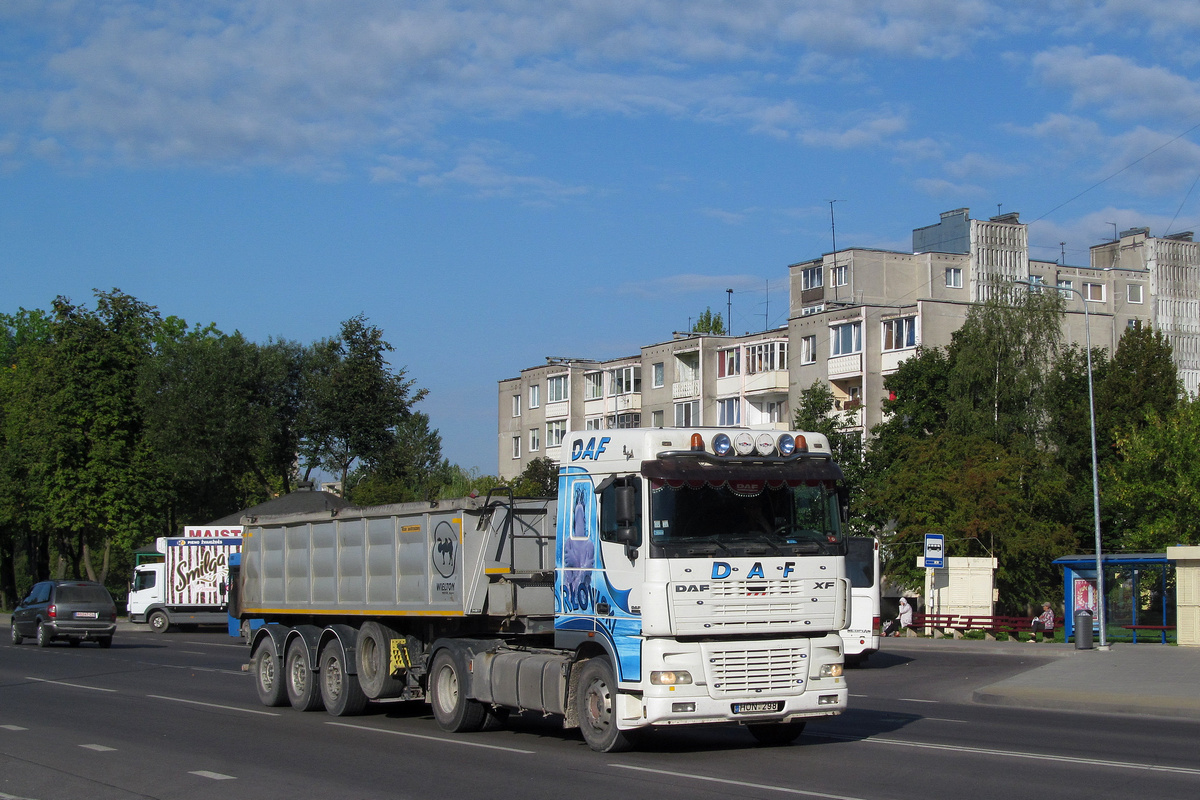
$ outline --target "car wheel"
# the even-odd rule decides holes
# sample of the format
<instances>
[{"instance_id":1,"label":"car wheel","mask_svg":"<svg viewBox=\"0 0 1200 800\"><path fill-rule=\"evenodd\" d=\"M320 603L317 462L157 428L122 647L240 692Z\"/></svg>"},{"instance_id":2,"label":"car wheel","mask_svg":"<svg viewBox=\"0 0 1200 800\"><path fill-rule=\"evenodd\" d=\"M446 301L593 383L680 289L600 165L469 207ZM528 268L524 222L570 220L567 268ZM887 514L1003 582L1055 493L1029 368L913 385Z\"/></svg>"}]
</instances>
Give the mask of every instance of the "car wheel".
<instances>
[{"instance_id":1,"label":"car wheel","mask_svg":"<svg viewBox=\"0 0 1200 800\"><path fill-rule=\"evenodd\" d=\"M70 647L79 647L81 643L80 639L72 637L67 640Z\"/></svg>"},{"instance_id":2,"label":"car wheel","mask_svg":"<svg viewBox=\"0 0 1200 800\"><path fill-rule=\"evenodd\" d=\"M112 636L104 636L97 639L97 643L99 647L103 649L107 649L111 647L113 638Z\"/></svg>"},{"instance_id":3,"label":"car wheel","mask_svg":"<svg viewBox=\"0 0 1200 800\"><path fill-rule=\"evenodd\" d=\"M19 645L23 642L24 638L18 631L15 621L11 622L11 642L15 645Z\"/></svg>"},{"instance_id":4,"label":"car wheel","mask_svg":"<svg viewBox=\"0 0 1200 800\"><path fill-rule=\"evenodd\" d=\"M170 622L166 613L162 611L156 611L151 613L147 621L151 630L156 633L163 634L167 632L170 628Z\"/></svg>"},{"instance_id":5,"label":"car wheel","mask_svg":"<svg viewBox=\"0 0 1200 800\"><path fill-rule=\"evenodd\" d=\"M595 751L604 753L625 751L632 747L633 742L630 736L618 729L616 704L617 684L609 660L604 657L595 657L582 662L575 706L578 723L586 743Z\"/></svg>"},{"instance_id":6,"label":"car wheel","mask_svg":"<svg viewBox=\"0 0 1200 800\"><path fill-rule=\"evenodd\" d=\"M36 639L38 647L46 647L50 644L52 637L44 624L39 621L36 630Z\"/></svg>"},{"instance_id":7,"label":"car wheel","mask_svg":"<svg viewBox=\"0 0 1200 800\"><path fill-rule=\"evenodd\" d=\"M435 656L428 678L429 697L435 719L441 729L448 732L472 732L481 730L487 720L487 712L484 704L466 697L466 676L461 674L458 663L450 651L443 649Z\"/></svg>"}]
</instances>

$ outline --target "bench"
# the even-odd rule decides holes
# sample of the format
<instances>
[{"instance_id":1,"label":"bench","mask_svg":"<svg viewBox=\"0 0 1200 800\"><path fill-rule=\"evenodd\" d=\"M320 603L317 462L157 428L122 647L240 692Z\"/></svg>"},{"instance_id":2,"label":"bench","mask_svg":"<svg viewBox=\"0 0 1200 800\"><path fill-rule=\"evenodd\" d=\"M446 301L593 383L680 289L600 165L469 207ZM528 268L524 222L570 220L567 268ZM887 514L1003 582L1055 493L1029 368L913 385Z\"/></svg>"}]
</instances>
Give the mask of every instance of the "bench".
<instances>
[{"instance_id":1,"label":"bench","mask_svg":"<svg viewBox=\"0 0 1200 800\"><path fill-rule=\"evenodd\" d=\"M1175 626L1155 625L1134 625L1122 625L1122 629L1130 629L1133 633L1133 643L1137 643L1138 630L1145 630L1158 631L1160 634L1160 643L1167 644L1167 632L1175 630Z\"/></svg>"},{"instance_id":2,"label":"bench","mask_svg":"<svg viewBox=\"0 0 1200 800\"><path fill-rule=\"evenodd\" d=\"M955 638L961 638L962 634L968 631L979 630L993 636L1000 633L1007 634L1015 639L1019 638L1019 633L1033 633L1031 618L999 615L962 615L940 614L916 614L911 627L932 629ZM1052 638L1055 630L1052 628L1043 632L1043 638Z\"/></svg>"}]
</instances>

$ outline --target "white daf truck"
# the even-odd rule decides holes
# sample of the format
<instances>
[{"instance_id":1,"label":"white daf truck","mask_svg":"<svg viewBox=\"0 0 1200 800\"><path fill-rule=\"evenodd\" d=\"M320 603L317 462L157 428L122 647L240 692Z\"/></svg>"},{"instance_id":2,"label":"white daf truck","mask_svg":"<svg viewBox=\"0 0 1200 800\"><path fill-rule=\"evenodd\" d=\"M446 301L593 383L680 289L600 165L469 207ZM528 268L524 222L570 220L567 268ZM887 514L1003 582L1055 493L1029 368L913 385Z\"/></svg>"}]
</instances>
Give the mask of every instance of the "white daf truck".
<instances>
[{"instance_id":1,"label":"white daf truck","mask_svg":"<svg viewBox=\"0 0 1200 800\"><path fill-rule=\"evenodd\" d=\"M840 714L847 701L840 630L848 624L849 586L844 564L842 474L821 434L731 429L636 429L569 433L563 442L557 499L472 498L276 517L244 518L239 617L268 622L253 633L249 666L260 702L349 716L375 698L425 699L444 731L476 731L516 710L558 715L599 752L631 747L638 731L656 726L738 722L762 743L791 743L809 718Z\"/></svg>"}]
</instances>

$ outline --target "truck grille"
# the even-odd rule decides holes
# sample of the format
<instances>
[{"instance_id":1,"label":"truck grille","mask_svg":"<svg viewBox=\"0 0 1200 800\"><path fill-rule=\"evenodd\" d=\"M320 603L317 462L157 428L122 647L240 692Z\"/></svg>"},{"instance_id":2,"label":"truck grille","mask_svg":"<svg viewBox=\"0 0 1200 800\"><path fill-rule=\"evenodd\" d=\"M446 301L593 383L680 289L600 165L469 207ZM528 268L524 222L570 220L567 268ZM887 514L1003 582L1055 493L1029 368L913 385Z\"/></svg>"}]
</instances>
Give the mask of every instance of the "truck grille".
<instances>
[{"instance_id":1,"label":"truck grille","mask_svg":"<svg viewBox=\"0 0 1200 800\"><path fill-rule=\"evenodd\" d=\"M740 695L751 693L794 691L802 686L807 679L807 648L803 646L781 646L768 648L746 649L727 648L719 645L705 645L704 650L706 676L713 696Z\"/></svg>"}]
</instances>

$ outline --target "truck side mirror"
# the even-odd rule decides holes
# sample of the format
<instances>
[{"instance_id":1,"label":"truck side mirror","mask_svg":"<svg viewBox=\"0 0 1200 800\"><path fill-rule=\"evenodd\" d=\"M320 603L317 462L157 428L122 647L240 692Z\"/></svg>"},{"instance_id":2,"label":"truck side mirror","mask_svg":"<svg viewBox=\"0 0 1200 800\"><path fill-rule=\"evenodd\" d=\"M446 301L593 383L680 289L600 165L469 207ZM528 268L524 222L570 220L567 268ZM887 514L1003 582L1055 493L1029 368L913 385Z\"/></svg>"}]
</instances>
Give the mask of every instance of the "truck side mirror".
<instances>
[{"instance_id":1,"label":"truck side mirror","mask_svg":"<svg viewBox=\"0 0 1200 800\"><path fill-rule=\"evenodd\" d=\"M848 524L850 517L849 509L850 499L850 492L848 486L842 485L837 487L837 492L841 521Z\"/></svg>"},{"instance_id":2,"label":"truck side mirror","mask_svg":"<svg viewBox=\"0 0 1200 800\"><path fill-rule=\"evenodd\" d=\"M617 530L614 537L617 542L631 548L639 546L641 542L640 519L640 500L636 485L620 485L615 488L615 501Z\"/></svg>"}]
</instances>

